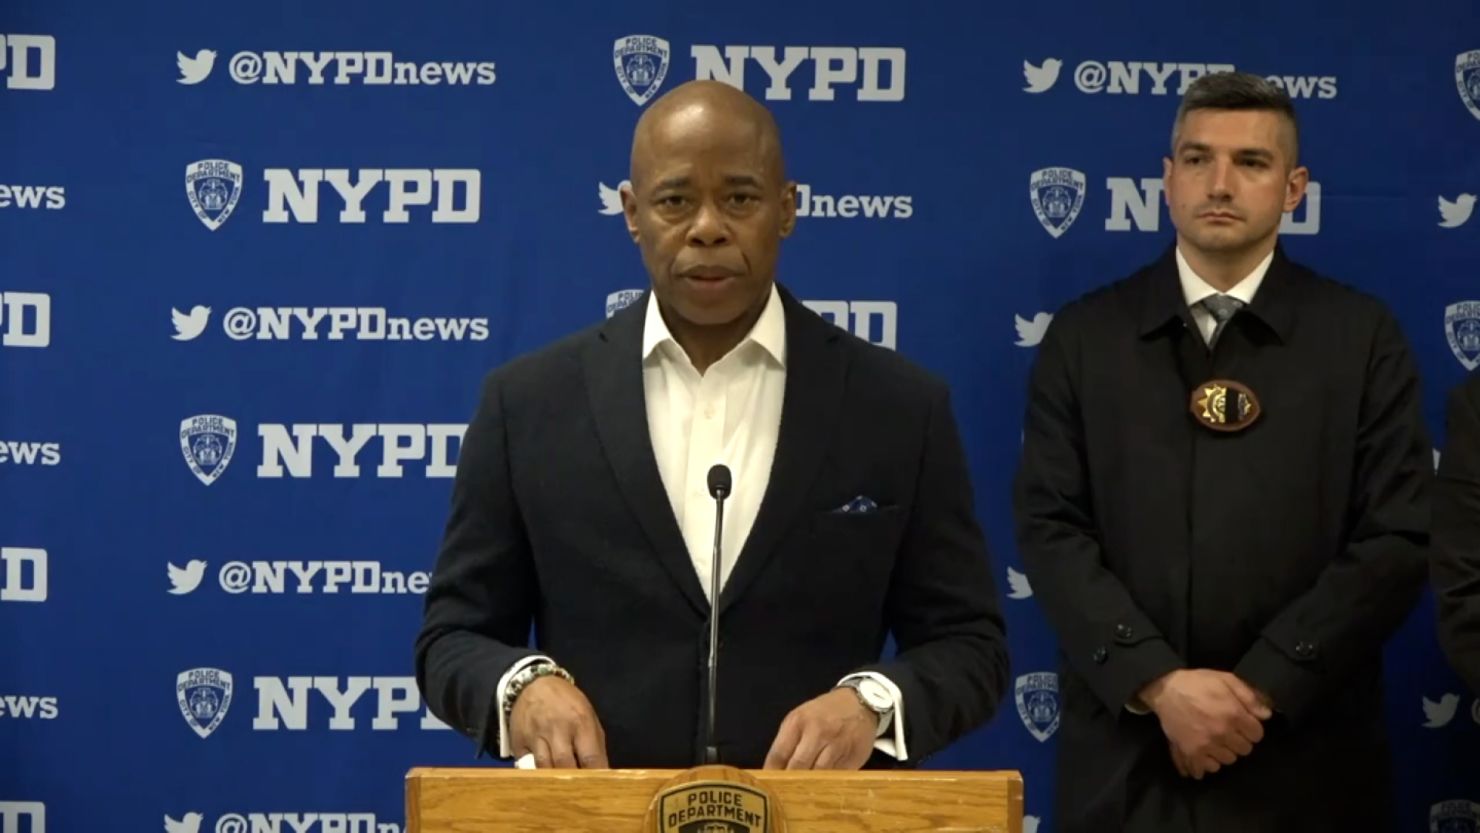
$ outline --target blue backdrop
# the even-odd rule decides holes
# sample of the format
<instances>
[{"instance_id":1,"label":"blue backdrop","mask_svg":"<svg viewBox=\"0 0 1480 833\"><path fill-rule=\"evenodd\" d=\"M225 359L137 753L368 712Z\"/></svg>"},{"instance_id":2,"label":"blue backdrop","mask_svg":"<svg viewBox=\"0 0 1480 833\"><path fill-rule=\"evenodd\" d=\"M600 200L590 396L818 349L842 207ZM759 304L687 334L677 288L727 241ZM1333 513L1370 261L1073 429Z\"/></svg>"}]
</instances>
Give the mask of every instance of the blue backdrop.
<instances>
[{"instance_id":1,"label":"blue backdrop","mask_svg":"<svg viewBox=\"0 0 1480 833\"><path fill-rule=\"evenodd\" d=\"M1480 153L1480 8L1469 2L1195 5L1160 0L1125 8L1080 0L1036 5L754 2L729 8L687 3L151 3L9 0L0 9L0 788L0 828L7 833L96 830L393 832L403 825L401 779L411 765L472 765L473 744L426 715L411 677L411 644L443 523L460 436L486 369L608 315L647 280L611 199L625 174L631 127L650 98L696 76L723 78L765 101L781 122L790 173L803 185L802 221L782 252L781 280L835 321L942 374L950 381L1006 606L1015 677L1055 670L1056 644L1022 577L1008 510L1028 368L1049 314L1063 303L1156 257L1173 239L1158 181L1179 92L1199 74L1237 67L1275 78L1295 95L1314 183L1283 238L1291 255L1387 301L1418 352L1431 428L1441 444L1443 395L1480 361ZM1389 705L1404 831L1480 823L1480 706L1442 662L1427 599L1389 646ZM934 768L1020 768L1038 831L1050 831L1055 727L1007 701L995 721L928 762Z\"/></svg>"}]
</instances>

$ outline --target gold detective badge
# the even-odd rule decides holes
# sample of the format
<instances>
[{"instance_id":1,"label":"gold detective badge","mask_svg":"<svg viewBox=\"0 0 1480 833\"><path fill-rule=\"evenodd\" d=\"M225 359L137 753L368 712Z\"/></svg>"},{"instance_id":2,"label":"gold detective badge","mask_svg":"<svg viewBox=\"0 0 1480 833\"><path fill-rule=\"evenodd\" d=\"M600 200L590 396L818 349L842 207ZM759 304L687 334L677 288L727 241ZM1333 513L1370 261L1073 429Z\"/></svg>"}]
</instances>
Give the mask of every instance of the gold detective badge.
<instances>
[{"instance_id":1,"label":"gold detective badge","mask_svg":"<svg viewBox=\"0 0 1480 833\"><path fill-rule=\"evenodd\" d=\"M1197 386L1192 392L1190 410L1195 420L1209 429L1221 432L1233 433L1245 430L1255 423L1262 414L1262 408L1257 397L1251 389L1239 382L1219 379L1206 382Z\"/></svg>"}]
</instances>

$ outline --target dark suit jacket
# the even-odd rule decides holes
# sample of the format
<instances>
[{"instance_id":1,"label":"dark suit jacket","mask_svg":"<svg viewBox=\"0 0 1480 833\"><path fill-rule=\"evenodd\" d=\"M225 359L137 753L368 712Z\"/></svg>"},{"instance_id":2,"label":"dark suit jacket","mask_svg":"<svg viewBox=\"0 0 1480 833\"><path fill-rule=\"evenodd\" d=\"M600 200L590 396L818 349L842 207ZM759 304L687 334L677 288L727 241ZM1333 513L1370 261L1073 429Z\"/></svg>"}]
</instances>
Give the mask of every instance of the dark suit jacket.
<instances>
[{"instance_id":1,"label":"dark suit jacket","mask_svg":"<svg viewBox=\"0 0 1480 833\"><path fill-rule=\"evenodd\" d=\"M1440 643L1453 666L1475 693L1480 694L1480 374L1475 374L1452 393L1449 403L1446 446L1442 454L1433 512L1434 535L1431 562L1438 611Z\"/></svg>"},{"instance_id":2,"label":"dark suit jacket","mask_svg":"<svg viewBox=\"0 0 1480 833\"><path fill-rule=\"evenodd\" d=\"M1417 600L1425 570L1432 460L1421 417L1418 378L1399 328L1380 302L1320 277L1277 253L1254 302L1234 316L1211 352L1190 318L1171 249L1158 263L1070 304L1055 317L1035 359L1016 496L1019 544L1035 594L1060 637L1063 654L1058 811L1063 832L1116 830L1385 830L1389 787L1381 702L1381 648ZM1199 782L1177 776L1156 717L1129 714L1124 707L1146 683L1178 667L1227 669L1271 696L1277 712L1252 755ZM1193 388L1215 377L1242 381L1260 397L1265 414L1243 433L1220 434L1199 425L1188 411Z\"/></svg>"},{"instance_id":3,"label":"dark suit jacket","mask_svg":"<svg viewBox=\"0 0 1480 833\"><path fill-rule=\"evenodd\" d=\"M525 647L533 622L541 649L571 671L603 723L612 767L684 767L700 761L709 608L661 482L646 423L640 355L646 296L607 321L490 373L462 447L445 538L426 597L424 626L416 642L416 671L423 696L435 715L496 751L495 685L511 663L533 652ZM868 344L825 322L783 291L788 354L782 419L773 470L754 526L721 595L717 738L723 763L760 767L785 714L857 670L879 670L903 691L909 753L917 761L988 719L1005 689L1008 669L1002 619L946 386L894 353ZM881 509L866 515L831 512L859 494L873 499ZM892 660L879 662L888 632L899 648Z\"/></svg>"}]
</instances>

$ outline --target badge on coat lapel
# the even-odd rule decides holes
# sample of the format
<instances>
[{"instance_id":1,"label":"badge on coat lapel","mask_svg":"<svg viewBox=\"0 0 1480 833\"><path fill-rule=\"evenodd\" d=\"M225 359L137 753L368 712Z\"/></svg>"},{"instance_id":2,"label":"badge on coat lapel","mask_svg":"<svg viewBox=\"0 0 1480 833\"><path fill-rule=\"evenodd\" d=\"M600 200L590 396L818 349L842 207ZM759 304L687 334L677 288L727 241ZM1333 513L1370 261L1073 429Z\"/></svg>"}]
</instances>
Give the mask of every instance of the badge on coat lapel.
<instances>
[{"instance_id":1,"label":"badge on coat lapel","mask_svg":"<svg viewBox=\"0 0 1480 833\"><path fill-rule=\"evenodd\" d=\"M1451 800L1437 803L1431 806L1429 830L1433 833L1477 833L1480 829L1480 804L1465 800Z\"/></svg>"},{"instance_id":2,"label":"badge on coat lapel","mask_svg":"<svg viewBox=\"0 0 1480 833\"><path fill-rule=\"evenodd\" d=\"M1019 715L1030 734L1040 742L1046 741L1056 732L1060 722L1060 705L1058 675L1052 672L1037 672L1019 676L1015 681L1014 694Z\"/></svg>"},{"instance_id":3,"label":"badge on coat lapel","mask_svg":"<svg viewBox=\"0 0 1480 833\"><path fill-rule=\"evenodd\" d=\"M1249 387L1236 381L1215 379L1196 386L1190 397L1190 411L1198 423L1214 431L1232 433L1246 430L1262 416L1262 408L1257 397Z\"/></svg>"}]
</instances>

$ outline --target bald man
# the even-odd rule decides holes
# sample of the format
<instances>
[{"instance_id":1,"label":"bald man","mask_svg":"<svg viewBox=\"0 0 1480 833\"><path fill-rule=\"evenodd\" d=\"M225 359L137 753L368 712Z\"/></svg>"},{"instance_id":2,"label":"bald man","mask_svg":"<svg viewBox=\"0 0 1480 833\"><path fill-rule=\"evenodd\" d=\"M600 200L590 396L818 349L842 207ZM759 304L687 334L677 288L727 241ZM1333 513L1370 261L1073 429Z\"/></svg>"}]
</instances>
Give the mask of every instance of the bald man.
<instances>
[{"instance_id":1,"label":"bald man","mask_svg":"<svg viewBox=\"0 0 1480 833\"><path fill-rule=\"evenodd\" d=\"M867 344L817 317L774 281L779 247L796 222L795 186L785 175L779 132L769 112L742 92L714 81L678 86L647 109L633 133L629 190L622 191L627 227L650 276L650 292L608 320L490 373L463 443L445 537L426 597L425 620L416 645L417 678L431 711L499 757L532 756L537 767L684 767L704 762L713 747L722 763L743 767L851 769L914 764L989 719L1008 682L1004 629L946 385L892 352ZM716 463L729 467L733 484L724 504L719 577L711 576L717 511L706 476ZM717 608L720 633L715 732L707 732L709 620ZM898 651L881 659L889 635Z\"/></svg>"}]
</instances>

